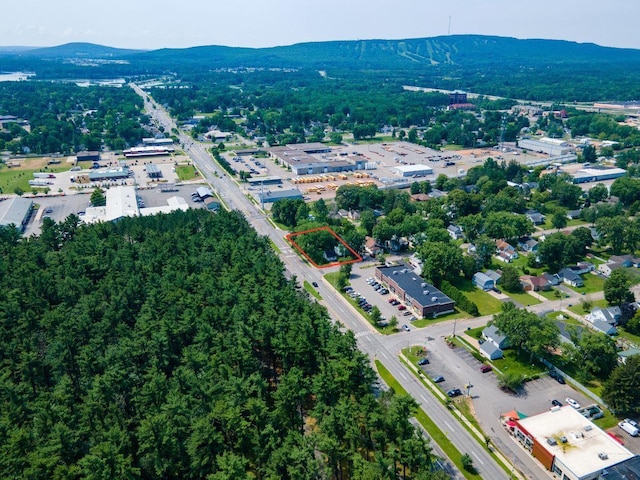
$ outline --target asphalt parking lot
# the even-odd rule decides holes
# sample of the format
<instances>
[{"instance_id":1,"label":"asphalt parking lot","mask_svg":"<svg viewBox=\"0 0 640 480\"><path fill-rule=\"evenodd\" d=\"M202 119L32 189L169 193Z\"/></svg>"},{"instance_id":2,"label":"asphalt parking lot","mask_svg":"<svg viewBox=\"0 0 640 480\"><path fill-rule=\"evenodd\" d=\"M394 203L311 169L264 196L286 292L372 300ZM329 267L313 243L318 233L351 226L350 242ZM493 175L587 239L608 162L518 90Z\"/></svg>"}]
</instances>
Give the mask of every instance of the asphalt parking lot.
<instances>
[{"instance_id":1,"label":"asphalt parking lot","mask_svg":"<svg viewBox=\"0 0 640 480\"><path fill-rule=\"evenodd\" d=\"M380 310L382 316L389 320L393 316L397 316L399 329L405 324L412 329L410 320L414 315L413 311L408 315L404 313L411 310L398 310L399 306L394 306L389 303L389 299L397 297L390 293L382 295L376 291L372 286L367 283L368 278L374 277L375 271L375 266L379 263L375 261L367 261L358 268L353 269L350 279L351 285L354 290L364 296L371 305L377 306Z\"/></svg>"},{"instance_id":2,"label":"asphalt parking lot","mask_svg":"<svg viewBox=\"0 0 640 480\"><path fill-rule=\"evenodd\" d=\"M90 205L90 200L92 189L85 192L69 195L43 196L33 198L34 203L40 207L33 213L25 230L24 236L40 235L42 222L45 216L49 216L53 220L58 223L63 221L71 214L78 214L85 211ZM191 198L191 193L195 192L200 185L194 185L175 186L175 191L167 192L162 192L159 188L143 189L137 191L138 197L144 200L145 207L154 207L167 205L167 199L175 195L184 198L187 202L190 208L204 208L204 204L194 202Z\"/></svg>"}]
</instances>

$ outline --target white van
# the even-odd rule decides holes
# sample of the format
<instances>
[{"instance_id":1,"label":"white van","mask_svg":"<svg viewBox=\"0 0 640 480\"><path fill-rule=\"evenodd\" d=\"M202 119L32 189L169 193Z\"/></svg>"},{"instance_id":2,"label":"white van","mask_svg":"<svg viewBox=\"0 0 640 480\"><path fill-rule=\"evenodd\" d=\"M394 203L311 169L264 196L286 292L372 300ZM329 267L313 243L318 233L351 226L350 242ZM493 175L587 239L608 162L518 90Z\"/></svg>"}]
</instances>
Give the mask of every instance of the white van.
<instances>
[{"instance_id":1,"label":"white van","mask_svg":"<svg viewBox=\"0 0 640 480\"><path fill-rule=\"evenodd\" d=\"M630 435L634 437L638 436L639 435L639 431L637 427L626 421L623 421L618 424L619 427Z\"/></svg>"}]
</instances>

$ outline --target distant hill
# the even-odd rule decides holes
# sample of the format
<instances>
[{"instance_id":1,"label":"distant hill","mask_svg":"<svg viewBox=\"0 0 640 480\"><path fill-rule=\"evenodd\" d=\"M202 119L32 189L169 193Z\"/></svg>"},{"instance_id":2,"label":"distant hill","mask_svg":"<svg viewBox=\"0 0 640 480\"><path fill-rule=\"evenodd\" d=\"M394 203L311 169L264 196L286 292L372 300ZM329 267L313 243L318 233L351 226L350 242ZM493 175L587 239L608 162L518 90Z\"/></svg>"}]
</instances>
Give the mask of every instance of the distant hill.
<instances>
[{"instance_id":1,"label":"distant hill","mask_svg":"<svg viewBox=\"0 0 640 480\"><path fill-rule=\"evenodd\" d=\"M247 65L303 67L310 66L362 67L379 69L396 68L410 68L430 66L450 66L465 67L484 66L497 63L509 63L523 66L549 64L640 63L640 50L622 49L558 40L522 40L513 38L475 35L454 35L429 38L398 40L367 40L302 43L289 46L256 49L213 46L196 47L187 49L165 49L146 52L137 56L137 60L144 62L198 63L207 64L216 63L239 66Z\"/></svg>"},{"instance_id":2,"label":"distant hill","mask_svg":"<svg viewBox=\"0 0 640 480\"><path fill-rule=\"evenodd\" d=\"M21 55L46 59L84 58L118 58L142 52L143 50L122 49L89 43L81 43L75 42L53 47L37 48L19 52Z\"/></svg>"},{"instance_id":3,"label":"distant hill","mask_svg":"<svg viewBox=\"0 0 640 480\"><path fill-rule=\"evenodd\" d=\"M370 40L315 42L267 48L250 48L215 46L203 46L181 49L168 48L150 51L122 49L88 43L72 43L48 48L12 47L0 47L0 55L18 55L46 59L83 58L100 58L123 59L146 66L160 63L176 65L229 66L312 67L332 66L352 68L359 67L380 69L434 66L453 66L465 68L507 63L520 66L587 64L640 64L640 50L604 47L589 43L580 43L558 40L518 39L506 37L475 35L453 35L428 38L397 40L374 39Z\"/></svg>"}]
</instances>

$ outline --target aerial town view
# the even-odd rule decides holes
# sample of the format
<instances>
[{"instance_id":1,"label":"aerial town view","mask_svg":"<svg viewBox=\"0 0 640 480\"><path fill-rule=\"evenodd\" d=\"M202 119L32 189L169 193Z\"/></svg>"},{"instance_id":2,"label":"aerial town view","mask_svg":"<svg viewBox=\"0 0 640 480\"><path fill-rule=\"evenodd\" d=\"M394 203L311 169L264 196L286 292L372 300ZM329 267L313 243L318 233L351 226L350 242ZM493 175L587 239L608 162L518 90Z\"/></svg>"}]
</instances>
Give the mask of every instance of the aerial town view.
<instances>
[{"instance_id":1,"label":"aerial town view","mask_svg":"<svg viewBox=\"0 0 640 480\"><path fill-rule=\"evenodd\" d=\"M397 8L372 0L369 11L331 1L312 12L286 0L211 7L199 0L172 15L145 0L134 6L118 0L92 8L71 0L66 11L38 1L6 6L7 24L0 33L0 193L0 479L392 480L501 479L616 480L640 478L640 87L640 42L634 33L640 4L625 14L571 0L560 6L544 0L527 19L505 4L494 12L462 2L416 2ZM549 11L576 24L547 21Z\"/></svg>"}]
</instances>

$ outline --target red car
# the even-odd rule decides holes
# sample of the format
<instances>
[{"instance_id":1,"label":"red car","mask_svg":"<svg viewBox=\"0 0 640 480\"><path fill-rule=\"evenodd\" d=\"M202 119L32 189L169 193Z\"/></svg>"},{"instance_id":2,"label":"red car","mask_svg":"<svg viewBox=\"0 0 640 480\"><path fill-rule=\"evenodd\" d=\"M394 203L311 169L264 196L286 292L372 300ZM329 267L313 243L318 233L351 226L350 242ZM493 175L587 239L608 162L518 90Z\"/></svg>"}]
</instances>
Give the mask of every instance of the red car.
<instances>
[{"instance_id":1,"label":"red car","mask_svg":"<svg viewBox=\"0 0 640 480\"><path fill-rule=\"evenodd\" d=\"M486 373L492 371L492 367L489 365L488 365L485 364L480 367L480 371L483 373Z\"/></svg>"},{"instance_id":2,"label":"red car","mask_svg":"<svg viewBox=\"0 0 640 480\"><path fill-rule=\"evenodd\" d=\"M406 309L406 306L402 305L399 305L398 307L398 311L399 310L401 311Z\"/></svg>"}]
</instances>

